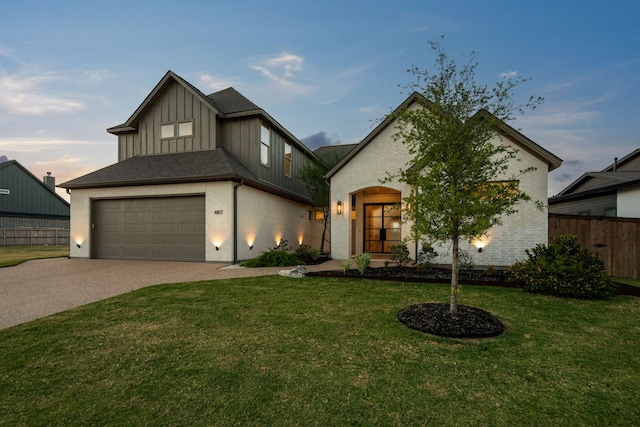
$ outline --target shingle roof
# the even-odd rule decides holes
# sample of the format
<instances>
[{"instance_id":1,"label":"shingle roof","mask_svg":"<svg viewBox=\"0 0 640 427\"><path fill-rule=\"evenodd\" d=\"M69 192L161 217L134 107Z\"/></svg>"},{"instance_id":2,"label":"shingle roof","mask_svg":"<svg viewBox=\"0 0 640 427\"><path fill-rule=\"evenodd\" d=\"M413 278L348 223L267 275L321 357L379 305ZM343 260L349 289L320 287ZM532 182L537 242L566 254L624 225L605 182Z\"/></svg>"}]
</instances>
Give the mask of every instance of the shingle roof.
<instances>
[{"instance_id":1,"label":"shingle roof","mask_svg":"<svg viewBox=\"0 0 640 427\"><path fill-rule=\"evenodd\" d=\"M574 199L578 199L598 194L614 192L619 189L636 186L640 186L640 171L617 171L615 172L589 172L584 174L570 185L564 189L556 196L549 198L548 202L551 204Z\"/></svg>"},{"instance_id":2,"label":"shingle roof","mask_svg":"<svg viewBox=\"0 0 640 427\"><path fill-rule=\"evenodd\" d=\"M196 182L216 180L237 179L258 180L258 178L225 150L220 147L214 150L198 151L133 157L59 185L63 188L88 188L133 185L186 182Z\"/></svg>"},{"instance_id":3,"label":"shingle roof","mask_svg":"<svg viewBox=\"0 0 640 427\"><path fill-rule=\"evenodd\" d=\"M243 165L222 147L218 147L214 150L210 150L140 156L133 157L59 185L62 188L75 189L167 184L220 181L241 181L251 186L294 200L304 203L311 203L310 199L264 181L259 178Z\"/></svg>"},{"instance_id":4,"label":"shingle roof","mask_svg":"<svg viewBox=\"0 0 640 427\"><path fill-rule=\"evenodd\" d=\"M229 114L241 112L262 110L258 106L245 97L232 87L225 89L206 96L219 111L224 114Z\"/></svg>"}]
</instances>

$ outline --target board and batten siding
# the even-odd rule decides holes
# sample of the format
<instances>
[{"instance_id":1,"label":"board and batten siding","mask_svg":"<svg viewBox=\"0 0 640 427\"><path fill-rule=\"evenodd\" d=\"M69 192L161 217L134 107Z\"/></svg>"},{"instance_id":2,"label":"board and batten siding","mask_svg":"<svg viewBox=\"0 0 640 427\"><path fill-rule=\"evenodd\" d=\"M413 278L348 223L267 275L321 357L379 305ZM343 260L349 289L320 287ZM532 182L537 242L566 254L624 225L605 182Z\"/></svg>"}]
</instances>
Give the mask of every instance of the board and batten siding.
<instances>
[{"instance_id":1,"label":"board and batten siding","mask_svg":"<svg viewBox=\"0 0 640 427\"><path fill-rule=\"evenodd\" d=\"M216 115L214 110L199 99L183 86L174 82L153 102L153 106L142 116L136 125L137 131L120 134L118 138L119 146L119 162L132 157L140 155L163 154L181 152L207 150L216 148ZM164 124L176 124L183 121L193 121L193 135L189 137L180 137L160 139L160 126Z\"/></svg>"},{"instance_id":2,"label":"board and batten siding","mask_svg":"<svg viewBox=\"0 0 640 427\"><path fill-rule=\"evenodd\" d=\"M301 169L312 160L291 141L278 132L274 127L270 127L270 160L268 166L262 165L260 161L260 134L263 121L258 117L252 117L242 119L226 120L220 124L218 142L219 146L223 147L260 179L274 185L299 194L308 195L305 183L298 177ZM284 172L284 149L285 143L289 143L292 149L291 176L286 176Z\"/></svg>"}]
</instances>

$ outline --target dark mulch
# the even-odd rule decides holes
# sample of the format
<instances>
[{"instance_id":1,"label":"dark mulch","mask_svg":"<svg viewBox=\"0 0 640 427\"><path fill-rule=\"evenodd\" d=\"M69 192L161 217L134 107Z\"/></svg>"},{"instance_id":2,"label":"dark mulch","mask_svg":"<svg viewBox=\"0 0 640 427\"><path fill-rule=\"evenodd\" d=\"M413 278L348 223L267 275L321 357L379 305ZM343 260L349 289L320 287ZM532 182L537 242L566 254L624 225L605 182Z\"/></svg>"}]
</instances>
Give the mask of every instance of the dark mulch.
<instances>
[{"instance_id":1,"label":"dark mulch","mask_svg":"<svg viewBox=\"0 0 640 427\"><path fill-rule=\"evenodd\" d=\"M399 321L409 328L434 335L452 338L485 338L498 336L504 332L504 325L494 316L490 313L481 309L469 306L459 305L457 316L451 316L449 309L449 304L435 303L424 303L409 306L399 312L397 316Z\"/></svg>"},{"instance_id":2,"label":"dark mulch","mask_svg":"<svg viewBox=\"0 0 640 427\"><path fill-rule=\"evenodd\" d=\"M409 328L434 335L455 338L479 338L494 337L503 333L504 327L502 323L491 314L478 308L460 305L458 309L458 315L455 319L449 312L449 304L429 303L408 306L398 313L398 319ZM359 270L310 272L306 275L313 276L351 278L361 278L396 281L442 283L451 283L451 271L447 268L420 268L405 266L395 267L367 268L364 275L359 274ZM522 284L507 281L503 270L461 270L459 274L459 283L467 285L480 285L519 288ZM618 294L640 297L640 288L621 284L617 284Z\"/></svg>"},{"instance_id":3,"label":"dark mulch","mask_svg":"<svg viewBox=\"0 0 640 427\"><path fill-rule=\"evenodd\" d=\"M411 266L401 266L399 267L391 267L367 268L364 275L360 275L359 271L355 269L351 269L345 272L339 270L315 272L309 272L307 276L335 277L346 278L362 278L382 280L414 282L447 283L451 282L451 272L449 268L442 268L434 267L421 269ZM512 282L507 281L504 271L500 270L461 270L459 273L459 283L467 285L479 285L518 288L522 287L522 283ZM640 287L636 287L618 283L616 283L617 291L618 295L626 295L640 297Z\"/></svg>"}]
</instances>

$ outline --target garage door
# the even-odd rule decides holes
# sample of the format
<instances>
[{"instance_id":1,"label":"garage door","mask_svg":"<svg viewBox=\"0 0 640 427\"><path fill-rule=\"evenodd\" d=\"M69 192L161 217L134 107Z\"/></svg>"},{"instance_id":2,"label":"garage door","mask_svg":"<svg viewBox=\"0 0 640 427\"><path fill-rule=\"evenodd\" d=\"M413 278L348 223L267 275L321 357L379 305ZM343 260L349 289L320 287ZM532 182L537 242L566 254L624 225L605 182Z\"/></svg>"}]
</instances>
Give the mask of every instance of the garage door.
<instances>
[{"instance_id":1,"label":"garage door","mask_svg":"<svg viewBox=\"0 0 640 427\"><path fill-rule=\"evenodd\" d=\"M185 197L147 198L102 200L92 201L92 257L108 259L159 260L182 261L205 261L205 209L204 196L190 196Z\"/></svg>"}]
</instances>

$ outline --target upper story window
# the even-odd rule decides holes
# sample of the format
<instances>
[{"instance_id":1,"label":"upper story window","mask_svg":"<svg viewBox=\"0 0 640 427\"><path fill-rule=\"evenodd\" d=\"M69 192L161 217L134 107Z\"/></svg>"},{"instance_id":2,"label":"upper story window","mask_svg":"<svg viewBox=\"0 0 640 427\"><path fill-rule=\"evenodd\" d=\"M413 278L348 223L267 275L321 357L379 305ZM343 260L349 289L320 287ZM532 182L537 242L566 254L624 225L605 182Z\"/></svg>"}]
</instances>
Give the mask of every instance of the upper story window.
<instances>
[{"instance_id":1,"label":"upper story window","mask_svg":"<svg viewBox=\"0 0 640 427\"><path fill-rule=\"evenodd\" d=\"M161 137L162 139L169 138L173 138L175 135L175 129L174 124L164 124L166 125L161 125L160 130Z\"/></svg>"},{"instance_id":2,"label":"upper story window","mask_svg":"<svg viewBox=\"0 0 640 427\"><path fill-rule=\"evenodd\" d=\"M179 137L184 137L193 136L193 121L185 121L183 122L165 124L160 125L160 138L165 139Z\"/></svg>"},{"instance_id":3,"label":"upper story window","mask_svg":"<svg viewBox=\"0 0 640 427\"><path fill-rule=\"evenodd\" d=\"M182 122L178 123L178 136L181 137L192 136L193 134L193 124L192 120L187 122Z\"/></svg>"},{"instance_id":4,"label":"upper story window","mask_svg":"<svg viewBox=\"0 0 640 427\"><path fill-rule=\"evenodd\" d=\"M292 149L291 144L285 142L284 145L284 173L285 175L290 177L291 175Z\"/></svg>"},{"instance_id":5,"label":"upper story window","mask_svg":"<svg viewBox=\"0 0 640 427\"><path fill-rule=\"evenodd\" d=\"M260 152L260 161L262 165L269 166L270 162L270 144L271 146L270 128L266 124L262 123L261 127Z\"/></svg>"}]
</instances>

